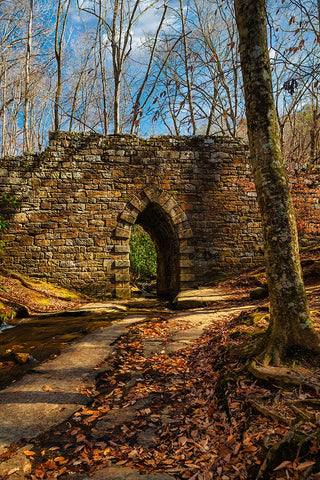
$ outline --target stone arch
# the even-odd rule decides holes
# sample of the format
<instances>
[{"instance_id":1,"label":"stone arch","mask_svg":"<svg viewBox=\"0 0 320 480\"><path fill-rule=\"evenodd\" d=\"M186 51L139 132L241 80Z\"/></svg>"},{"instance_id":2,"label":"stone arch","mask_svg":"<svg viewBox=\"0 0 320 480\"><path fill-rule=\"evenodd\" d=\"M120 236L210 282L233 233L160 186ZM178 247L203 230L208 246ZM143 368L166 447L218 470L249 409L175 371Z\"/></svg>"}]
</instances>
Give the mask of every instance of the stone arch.
<instances>
[{"instance_id":1,"label":"stone arch","mask_svg":"<svg viewBox=\"0 0 320 480\"><path fill-rule=\"evenodd\" d=\"M178 203L168 192L156 187L148 187L133 196L119 216L118 223L115 233L116 241L115 252L116 256L115 265L115 274L116 296L122 298L130 297L129 252L129 242L132 226L136 223L140 224L151 236L155 243L158 256L157 290L159 295L172 298L181 290L194 287L195 278L194 273L194 255L193 234L186 214Z\"/></svg>"}]
</instances>

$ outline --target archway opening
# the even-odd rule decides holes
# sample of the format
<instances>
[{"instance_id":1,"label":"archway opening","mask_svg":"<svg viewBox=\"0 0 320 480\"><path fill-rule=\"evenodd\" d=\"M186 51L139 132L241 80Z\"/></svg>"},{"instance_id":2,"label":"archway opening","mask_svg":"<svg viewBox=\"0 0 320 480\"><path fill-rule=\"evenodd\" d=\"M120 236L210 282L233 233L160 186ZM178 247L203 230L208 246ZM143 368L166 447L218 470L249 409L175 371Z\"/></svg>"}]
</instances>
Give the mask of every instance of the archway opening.
<instances>
[{"instance_id":1,"label":"archway opening","mask_svg":"<svg viewBox=\"0 0 320 480\"><path fill-rule=\"evenodd\" d=\"M147 206L138 216L136 222L139 225L149 234L155 245L157 256L157 295L166 298L171 299L176 296L180 289L180 280L179 241L175 226L170 217L157 203L151 202Z\"/></svg>"},{"instance_id":2,"label":"archway opening","mask_svg":"<svg viewBox=\"0 0 320 480\"><path fill-rule=\"evenodd\" d=\"M155 245L150 235L144 229L141 225L135 224L131 228L130 245L130 274L131 284L135 287L151 292L153 291L156 284L157 270L157 254Z\"/></svg>"}]
</instances>

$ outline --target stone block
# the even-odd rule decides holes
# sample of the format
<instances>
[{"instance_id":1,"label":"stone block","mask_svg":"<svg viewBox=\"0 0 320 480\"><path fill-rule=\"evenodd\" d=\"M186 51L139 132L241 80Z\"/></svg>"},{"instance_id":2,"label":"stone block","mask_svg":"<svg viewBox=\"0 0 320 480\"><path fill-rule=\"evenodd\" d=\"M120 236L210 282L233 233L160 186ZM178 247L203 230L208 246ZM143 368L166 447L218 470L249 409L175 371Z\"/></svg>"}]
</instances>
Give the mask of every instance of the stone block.
<instances>
[{"instance_id":1,"label":"stone block","mask_svg":"<svg viewBox=\"0 0 320 480\"><path fill-rule=\"evenodd\" d=\"M172 217L172 220L174 224L178 224L188 220L187 215L183 212L176 214Z\"/></svg>"},{"instance_id":2,"label":"stone block","mask_svg":"<svg viewBox=\"0 0 320 480\"><path fill-rule=\"evenodd\" d=\"M116 285L115 294L116 292L116 297L122 299L130 299L131 297L131 291L130 286L126 287L117 287Z\"/></svg>"},{"instance_id":3,"label":"stone block","mask_svg":"<svg viewBox=\"0 0 320 480\"><path fill-rule=\"evenodd\" d=\"M170 214L172 210L176 207L177 204L175 200L171 197L163 206L165 210L166 211Z\"/></svg>"},{"instance_id":4,"label":"stone block","mask_svg":"<svg viewBox=\"0 0 320 480\"><path fill-rule=\"evenodd\" d=\"M183 254L194 254L195 250L194 246L185 245L181 245L180 248L180 253Z\"/></svg>"},{"instance_id":5,"label":"stone block","mask_svg":"<svg viewBox=\"0 0 320 480\"><path fill-rule=\"evenodd\" d=\"M184 259L180 259L180 267L183 268L187 268L191 267L190 268L194 267L195 262L192 260Z\"/></svg>"},{"instance_id":6,"label":"stone block","mask_svg":"<svg viewBox=\"0 0 320 480\"><path fill-rule=\"evenodd\" d=\"M194 282L195 280L195 275L193 274L186 274L182 273L180 276L180 281L183 282Z\"/></svg>"},{"instance_id":7,"label":"stone block","mask_svg":"<svg viewBox=\"0 0 320 480\"><path fill-rule=\"evenodd\" d=\"M116 259L115 262L115 268L123 268L130 267L130 260L128 259Z\"/></svg>"},{"instance_id":8,"label":"stone block","mask_svg":"<svg viewBox=\"0 0 320 480\"><path fill-rule=\"evenodd\" d=\"M129 253L130 251L130 247L127 243L127 245L115 245L114 249L115 251L115 253Z\"/></svg>"},{"instance_id":9,"label":"stone block","mask_svg":"<svg viewBox=\"0 0 320 480\"><path fill-rule=\"evenodd\" d=\"M193 236L192 230L189 228L182 227L181 229L179 228L178 229L179 234L179 238L182 239L192 238ZM179 224L178 227L179 227L181 227L179 226L183 224Z\"/></svg>"},{"instance_id":10,"label":"stone block","mask_svg":"<svg viewBox=\"0 0 320 480\"><path fill-rule=\"evenodd\" d=\"M130 229L128 229L121 227L117 227L115 233L116 237L119 238L130 238Z\"/></svg>"},{"instance_id":11,"label":"stone block","mask_svg":"<svg viewBox=\"0 0 320 480\"><path fill-rule=\"evenodd\" d=\"M24 224L24 223L28 223L29 220L26 214L24 213L19 213L15 214L12 220L17 223Z\"/></svg>"},{"instance_id":12,"label":"stone block","mask_svg":"<svg viewBox=\"0 0 320 480\"><path fill-rule=\"evenodd\" d=\"M116 273L115 275L115 279L116 283L130 282L130 274L124 273Z\"/></svg>"},{"instance_id":13,"label":"stone block","mask_svg":"<svg viewBox=\"0 0 320 480\"><path fill-rule=\"evenodd\" d=\"M130 224L134 224L138 215L138 213L137 212L133 213L131 213L127 211L123 211L120 216L120 219L125 221L126 222Z\"/></svg>"},{"instance_id":14,"label":"stone block","mask_svg":"<svg viewBox=\"0 0 320 480\"><path fill-rule=\"evenodd\" d=\"M30 246L34 245L34 238L33 236L21 235L19 238L19 244L22 246Z\"/></svg>"},{"instance_id":15,"label":"stone block","mask_svg":"<svg viewBox=\"0 0 320 480\"><path fill-rule=\"evenodd\" d=\"M134 196L130 201L130 203L134 208L140 212L142 212L145 208L146 207L148 202L140 199L138 197Z\"/></svg>"}]
</instances>

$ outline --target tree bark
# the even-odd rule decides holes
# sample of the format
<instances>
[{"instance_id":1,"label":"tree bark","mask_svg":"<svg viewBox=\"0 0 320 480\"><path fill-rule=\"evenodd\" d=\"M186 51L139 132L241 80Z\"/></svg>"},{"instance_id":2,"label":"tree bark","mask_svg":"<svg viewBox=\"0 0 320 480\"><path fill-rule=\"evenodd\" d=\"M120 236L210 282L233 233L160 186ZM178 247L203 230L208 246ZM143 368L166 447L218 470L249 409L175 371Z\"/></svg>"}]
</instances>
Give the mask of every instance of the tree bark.
<instances>
[{"instance_id":1,"label":"tree bark","mask_svg":"<svg viewBox=\"0 0 320 480\"><path fill-rule=\"evenodd\" d=\"M27 40L26 59L25 66L25 82L24 119L24 147L25 151L31 151L31 147L30 116L30 65L31 61L32 41L32 29L33 15L34 1L30 0L29 13L28 27Z\"/></svg>"},{"instance_id":2,"label":"tree bark","mask_svg":"<svg viewBox=\"0 0 320 480\"><path fill-rule=\"evenodd\" d=\"M185 24L185 17L184 13L183 0L179 0L180 12L181 19L182 35L183 44L184 52L184 62L185 72L187 87L187 94L189 106L190 116L190 122L192 126L192 134L195 135L197 130L194 112L193 100L192 93L192 89L189 70L190 70L189 61L187 39Z\"/></svg>"},{"instance_id":3,"label":"tree bark","mask_svg":"<svg viewBox=\"0 0 320 480\"><path fill-rule=\"evenodd\" d=\"M320 338L313 329L303 281L299 255L298 240L294 210L282 158L279 132L272 91L272 81L267 39L265 0L235 0L236 16L240 40L240 55L245 95L250 153L262 223L268 284L270 297L270 325L264 349L261 355L264 364L272 363L277 366L291 350L297 347L320 352Z\"/></svg>"},{"instance_id":4,"label":"tree bark","mask_svg":"<svg viewBox=\"0 0 320 480\"><path fill-rule=\"evenodd\" d=\"M103 132L106 136L108 133L108 124L109 122L107 104L107 94L106 83L107 85L106 73L104 57L104 50L102 30L103 23L102 18L102 0L99 0L99 11L98 28L99 50L99 59L101 75L102 88L103 98L102 96L103 108L103 122L104 128Z\"/></svg>"},{"instance_id":5,"label":"tree bark","mask_svg":"<svg viewBox=\"0 0 320 480\"><path fill-rule=\"evenodd\" d=\"M4 67L3 80L3 84L2 91L3 89L2 106L0 113L0 118L2 113L2 129L1 150L1 156L5 156L7 153L7 117L6 113L7 105L7 76L5 63L3 61Z\"/></svg>"},{"instance_id":6,"label":"tree bark","mask_svg":"<svg viewBox=\"0 0 320 480\"><path fill-rule=\"evenodd\" d=\"M55 94L54 109L54 130L58 131L60 127L60 117L59 113L60 105L60 99L62 91L62 54L63 40L65 32L67 20L68 15L71 3L71 0L59 0L57 10L57 14L55 36L55 56L57 64L57 85ZM63 9L66 8L66 10L63 17ZM60 33L60 23L62 23L61 29Z\"/></svg>"}]
</instances>

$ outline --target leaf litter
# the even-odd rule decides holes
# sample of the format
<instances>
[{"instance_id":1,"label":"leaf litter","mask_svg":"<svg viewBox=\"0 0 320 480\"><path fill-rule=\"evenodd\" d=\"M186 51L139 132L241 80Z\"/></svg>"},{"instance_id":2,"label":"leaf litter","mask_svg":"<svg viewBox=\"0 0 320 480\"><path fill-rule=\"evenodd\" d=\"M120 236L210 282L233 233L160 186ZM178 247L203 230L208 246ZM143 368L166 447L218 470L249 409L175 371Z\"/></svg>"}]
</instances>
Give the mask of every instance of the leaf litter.
<instances>
[{"instance_id":1,"label":"leaf litter","mask_svg":"<svg viewBox=\"0 0 320 480\"><path fill-rule=\"evenodd\" d=\"M177 480L286 479L320 479L319 441L320 407L319 394L305 385L293 385L257 378L248 372L248 352L254 337L264 331L267 325L266 307L258 308L254 311L233 315L228 319L219 320L191 345L178 351L167 353L164 345L169 344L172 333L188 326L183 325L170 314L146 322L133 327L115 343L115 351L100 368L96 388L99 393L92 398L92 404L75 413L69 420L35 440L32 451L24 453L33 461L30 479L66 479L77 473L89 473L108 466L131 467L143 473L167 473ZM297 369L319 380L319 368L313 359L297 361ZM150 338L159 340L160 348L146 358L143 353L144 342ZM316 329L320 327L320 320L316 317Z\"/></svg>"}]
</instances>

